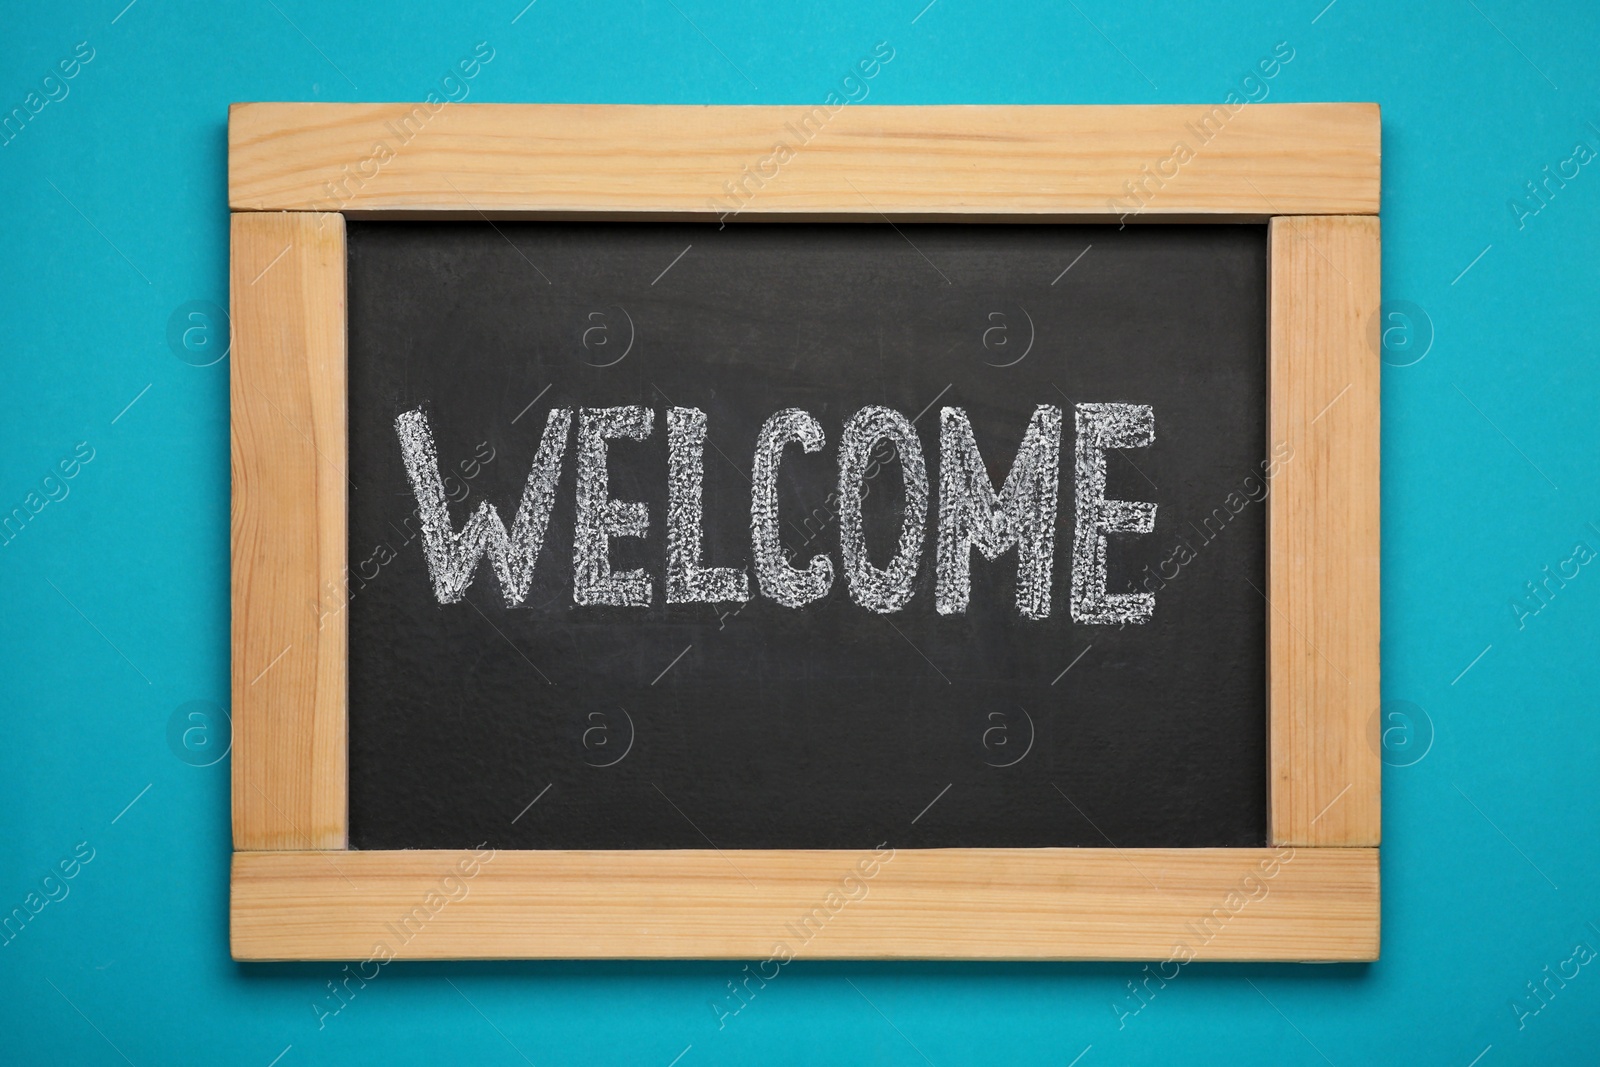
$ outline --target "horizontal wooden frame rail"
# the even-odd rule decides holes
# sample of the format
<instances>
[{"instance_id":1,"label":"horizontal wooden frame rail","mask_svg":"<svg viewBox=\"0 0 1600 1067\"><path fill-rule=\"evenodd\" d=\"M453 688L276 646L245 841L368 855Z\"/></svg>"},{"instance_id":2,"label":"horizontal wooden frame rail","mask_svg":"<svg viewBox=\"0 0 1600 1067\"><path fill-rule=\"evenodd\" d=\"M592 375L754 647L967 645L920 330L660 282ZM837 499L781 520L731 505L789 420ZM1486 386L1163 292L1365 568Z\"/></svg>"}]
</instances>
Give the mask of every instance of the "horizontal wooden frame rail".
<instances>
[{"instance_id":1,"label":"horizontal wooden frame rail","mask_svg":"<svg viewBox=\"0 0 1600 1067\"><path fill-rule=\"evenodd\" d=\"M1172 156L1171 138L1218 109L1203 107L846 107L748 201L739 219L1107 220L1138 181L1129 221L1269 221L1269 448L1288 446L1268 499L1269 842L1266 849L903 849L877 868L861 899L833 909L830 896L865 854L842 851L737 851L738 874L722 853L704 851L502 852L469 863L472 852L347 852L344 217L712 217L717 188L771 151L774 132L806 108L447 105L363 181L348 181L412 105L242 104L230 112L233 514L233 864L230 916L235 959L369 959L380 943L396 958L597 957L769 957L787 929L822 906L828 921L794 955L824 958L1182 959L1289 960L1366 960L1378 957L1380 840L1378 502L1379 129L1375 105L1248 105L1161 185L1143 177Z\"/></svg>"},{"instance_id":2,"label":"horizontal wooden frame rail","mask_svg":"<svg viewBox=\"0 0 1600 1067\"><path fill-rule=\"evenodd\" d=\"M335 211L354 214L544 217L564 215L720 216L733 213L816 219L885 214L899 218L1030 217L1093 219L1262 221L1271 216L1375 214L1379 206L1380 128L1376 104L1082 106L748 107L443 104L234 104L229 121L229 204L234 211Z\"/></svg>"},{"instance_id":3,"label":"horizontal wooden frame rail","mask_svg":"<svg viewBox=\"0 0 1600 1067\"><path fill-rule=\"evenodd\" d=\"M453 851L237 853L234 860L232 947L235 958L367 959L382 945L396 958L772 958L783 947L799 958L1150 959L1359 961L1377 956L1378 860L1373 849L1044 849L850 851Z\"/></svg>"}]
</instances>

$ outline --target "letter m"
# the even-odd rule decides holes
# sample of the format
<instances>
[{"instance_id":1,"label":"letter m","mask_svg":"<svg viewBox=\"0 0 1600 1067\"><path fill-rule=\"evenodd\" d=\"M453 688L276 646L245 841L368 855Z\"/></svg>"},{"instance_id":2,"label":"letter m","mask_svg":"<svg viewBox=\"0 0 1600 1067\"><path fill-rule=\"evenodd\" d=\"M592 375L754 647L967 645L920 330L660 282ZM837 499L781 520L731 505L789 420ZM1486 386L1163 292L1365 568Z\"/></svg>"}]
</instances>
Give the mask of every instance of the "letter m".
<instances>
[{"instance_id":1,"label":"letter m","mask_svg":"<svg viewBox=\"0 0 1600 1067\"><path fill-rule=\"evenodd\" d=\"M420 408L398 415L395 424L422 525L423 547L436 597L442 605L461 601L482 557L487 553L508 607L520 604L527 596L548 523L571 424L571 409L552 408L509 535L494 505L483 500L459 532L453 530L432 432L426 415Z\"/></svg>"},{"instance_id":2,"label":"letter m","mask_svg":"<svg viewBox=\"0 0 1600 1067\"><path fill-rule=\"evenodd\" d=\"M1042 620L1050 615L1061 439L1061 409L1051 405L1037 406L998 498L977 447L969 418L963 409L947 407L941 410L939 531L937 553L936 603L939 614L964 614L969 602L971 549L976 548L991 562L1012 547L1017 547L1017 608L1024 617Z\"/></svg>"}]
</instances>

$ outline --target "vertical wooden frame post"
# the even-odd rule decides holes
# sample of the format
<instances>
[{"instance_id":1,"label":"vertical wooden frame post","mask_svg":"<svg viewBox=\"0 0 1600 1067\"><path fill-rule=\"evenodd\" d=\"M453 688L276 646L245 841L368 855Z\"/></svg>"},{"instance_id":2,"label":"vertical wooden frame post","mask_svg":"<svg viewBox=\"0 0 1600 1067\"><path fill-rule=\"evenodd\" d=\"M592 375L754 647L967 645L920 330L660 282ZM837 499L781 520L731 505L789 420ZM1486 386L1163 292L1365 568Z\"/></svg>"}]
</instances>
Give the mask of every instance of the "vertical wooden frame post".
<instances>
[{"instance_id":1,"label":"vertical wooden frame post","mask_svg":"<svg viewBox=\"0 0 1600 1067\"><path fill-rule=\"evenodd\" d=\"M1380 839L1381 760L1378 747L1380 602L1379 573L1380 235L1376 216L1276 217L1269 226L1269 447L1287 450L1273 477L1268 514L1269 819L1272 842L1302 846L1377 846Z\"/></svg>"},{"instance_id":2,"label":"vertical wooden frame post","mask_svg":"<svg viewBox=\"0 0 1600 1067\"><path fill-rule=\"evenodd\" d=\"M346 387L345 228L342 214L238 213L231 218L232 666L232 824L235 850L338 849L346 848L347 780L346 707L347 623L345 611L346 507Z\"/></svg>"}]
</instances>

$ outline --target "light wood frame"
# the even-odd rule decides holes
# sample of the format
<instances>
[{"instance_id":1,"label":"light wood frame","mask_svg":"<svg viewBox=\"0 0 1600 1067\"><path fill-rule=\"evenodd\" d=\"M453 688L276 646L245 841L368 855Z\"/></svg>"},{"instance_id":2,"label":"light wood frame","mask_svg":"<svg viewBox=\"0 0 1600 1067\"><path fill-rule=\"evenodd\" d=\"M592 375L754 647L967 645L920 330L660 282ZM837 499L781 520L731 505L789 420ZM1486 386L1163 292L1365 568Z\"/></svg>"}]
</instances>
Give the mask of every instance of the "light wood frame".
<instances>
[{"instance_id":1,"label":"light wood frame","mask_svg":"<svg viewBox=\"0 0 1600 1067\"><path fill-rule=\"evenodd\" d=\"M845 107L241 104L230 110L233 697L231 948L236 960L563 957L869 958L1375 960L1379 944L1379 232L1380 119L1376 105ZM1268 496L1269 843L1260 849L935 849L892 852L739 851L736 870L719 851L360 852L347 850L345 217L711 218L737 209L737 220L1268 221L1270 445L1291 447ZM813 137L773 177L748 180L797 122ZM855 872L866 896L835 908L843 877Z\"/></svg>"}]
</instances>

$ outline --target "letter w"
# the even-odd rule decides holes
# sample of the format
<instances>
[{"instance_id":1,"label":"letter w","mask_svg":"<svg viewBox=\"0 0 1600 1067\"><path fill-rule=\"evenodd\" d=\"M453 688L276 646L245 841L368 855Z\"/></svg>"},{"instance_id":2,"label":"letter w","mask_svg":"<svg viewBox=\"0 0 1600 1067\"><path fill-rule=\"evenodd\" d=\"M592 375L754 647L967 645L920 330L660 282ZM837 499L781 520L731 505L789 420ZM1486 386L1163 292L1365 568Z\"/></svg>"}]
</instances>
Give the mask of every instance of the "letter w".
<instances>
[{"instance_id":1,"label":"letter w","mask_svg":"<svg viewBox=\"0 0 1600 1067\"><path fill-rule=\"evenodd\" d=\"M548 525L571 424L571 409L552 408L509 535L493 503L482 501L458 533L452 529L432 431L422 408L400 414L395 424L422 525L423 546L437 600L443 605L461 601L476 572L480 558L487 553L508 607L518 605L526 598Z\"/></svg>"},{"instance_id":2,"label":"letter w","mask_svg":"<svg viewBox=\"0 0 1600 1067\"><path fill-rule=\"evenodd\" d=\"M941 410L939 537L937 555L936 607L940 614L964 614L969 602L971 549L976 548L990 561L1015 545L1018 551L1016 594L1018 611L1026 618L1043 619L1050 615L1061 437L1061 411L1057 406L1039 405L1034 412L998 500L964 409L948 407Z\"/></svg>"}]
</instances>

